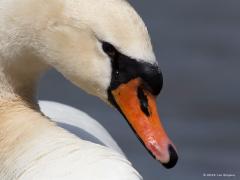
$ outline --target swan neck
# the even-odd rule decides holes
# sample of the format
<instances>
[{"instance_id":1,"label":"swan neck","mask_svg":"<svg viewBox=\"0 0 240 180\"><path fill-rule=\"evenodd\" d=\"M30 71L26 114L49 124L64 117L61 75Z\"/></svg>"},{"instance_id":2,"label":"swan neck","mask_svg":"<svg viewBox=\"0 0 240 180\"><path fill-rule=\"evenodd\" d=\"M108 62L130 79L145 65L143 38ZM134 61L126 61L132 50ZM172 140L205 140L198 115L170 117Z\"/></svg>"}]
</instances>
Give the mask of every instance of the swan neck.
<instances>
[{"instance_id":1,"label":"swan neck","mask_svg":"<svg viewBox=\"0 0 240 180\"><path fill-rule=\"evenodd\" d=\"M28 53L24 53L26 54L13 58L15 59L8 58L4 58L0 59L0 103L12 101L12 102L17 101L23 101L28 104L32 106L37 106L36 94L37 96L37 83L43 72L47 70L48 66L41 62L38 58Z\"/></svg>"}]
</instances>

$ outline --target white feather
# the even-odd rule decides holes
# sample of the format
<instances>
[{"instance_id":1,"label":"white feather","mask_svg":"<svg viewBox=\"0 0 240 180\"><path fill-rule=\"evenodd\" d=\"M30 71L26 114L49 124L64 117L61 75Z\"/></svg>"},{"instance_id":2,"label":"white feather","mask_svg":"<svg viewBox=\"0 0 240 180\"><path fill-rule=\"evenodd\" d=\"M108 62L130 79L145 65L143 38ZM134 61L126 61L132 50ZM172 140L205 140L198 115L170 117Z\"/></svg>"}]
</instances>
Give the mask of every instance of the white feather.
<instances>
[{"instance_id":1,"label":"white feather","mask_svg":"<svg viewBox=\"0 0 240 180\"><path fill-rule=\"evenodd\" d=\"M89 134L83 134L81 135L88 139L87 140L91 139L94 143L99 143L92 138L93 137L100 141L102 144L122 154L124 154L120 147L118 145L112 137L102 125L94 119L85 113L75 108L60 103L47 101L40 101L39 104L41 111L52 120L58 123L63 123L63 124L72 126L77 128L80 129L79 133L75 132L71 132L74 133L82 138L80 134L84 131ZM89 135L89 137L85 136Z\"/></svg>"},{"instance_id":2,"label":"white feather","mask_svg":"<svg viewBox=\"0 0 240 180\"><path fill-rule=\"evenodd\" d=\"M82 112L67 106L55 103L45 102L39 103L45 114L57 122L83 129L94 137L100 140L105 146L83 140L61 128L44 116L38 111L35 99L37 79L50 67L54 68L79 87L87 92L107 101L107 92L111 79L111 62L109 58L102 50L99 45L99 39L113 44L123 53L138 60L156 64L156 61L146 27L141 19L132 7L124 0L44 0L0 0L0 106L0 180L73 180L77 179L86 180L137 180L142 179L123 154L121 150L111 137L101 125Z\"/></svg>"}]
</instances>

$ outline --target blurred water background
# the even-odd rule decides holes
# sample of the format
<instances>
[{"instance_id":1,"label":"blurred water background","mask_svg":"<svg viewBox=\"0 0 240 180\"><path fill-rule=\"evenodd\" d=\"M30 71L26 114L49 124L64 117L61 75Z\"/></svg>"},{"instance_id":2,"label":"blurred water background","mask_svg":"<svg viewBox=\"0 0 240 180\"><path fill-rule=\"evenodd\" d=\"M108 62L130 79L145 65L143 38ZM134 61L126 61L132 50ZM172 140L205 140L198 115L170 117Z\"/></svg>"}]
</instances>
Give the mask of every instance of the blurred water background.
<instances>
[{"instance_id":1,"label":"blurred water background","mask_svg":"<svg viewBox=\"0 0 240 180\"><path fill-rule=\"evenodd\" d=\"M151 35L157 57L164 75L164 88L158 100L160 114L166 130L178 149L180 158L176 167L168 171L152 158L137 139L121 115L116 111L110 108L98 99L88 95L74 86L55 71L50 71L41 81L39 92L39 99L52 100L76 107L86 112L99 121L107 129L120 145L134 166L143 176L145 180L177 180L228 179L240 179L240 87L240 1L234 0L163 0L159 1L153 0L143 1L131 0L130 2L142 16L147 25ZM225 177L204 177L203 173L228 174L235 174L236 177L229 178Z\"/></svg>"}]
</instances>

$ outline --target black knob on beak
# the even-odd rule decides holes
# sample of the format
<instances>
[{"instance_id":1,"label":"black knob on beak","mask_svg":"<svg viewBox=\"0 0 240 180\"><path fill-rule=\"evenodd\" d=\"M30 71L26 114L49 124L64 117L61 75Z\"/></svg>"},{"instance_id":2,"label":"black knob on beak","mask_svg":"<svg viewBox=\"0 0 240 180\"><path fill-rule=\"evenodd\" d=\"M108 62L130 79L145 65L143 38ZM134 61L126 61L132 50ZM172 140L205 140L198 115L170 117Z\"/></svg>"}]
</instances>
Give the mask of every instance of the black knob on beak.
<instances>
[{"instance_id":1,"label":"black knob on beak","mask_svg":"<svg viewBox=\"0 0 240 180\"><path fill-rule=\"evenodd\" d=\"M141 75L140 75L144 82L145 88L149 90L153 95L158 95L160 92L162 88L163 84L163 77L161 72L158 66L156 65L149 64L145 63L141 64L138 65L141 66Z\"/></svg>"},{"instance_id":2,"label":"black knob on beak","mask_svg":"<svg viewBox=\"0 0 240 180\"><path fill-rule=\"evenodd\" d=\"M163 84L163 79L162 74L157 64L151 64L140 60L136 60L122 54L118 52L115 52L115 56L111 57L112 63L112 79L110 87L111 90L115 89L120 85L128 82L133 79L140 78L142 79L144 87L145 88L150 91L153 95L158 95L160 92L162 88Z\"/></svg>"}]
</instances>

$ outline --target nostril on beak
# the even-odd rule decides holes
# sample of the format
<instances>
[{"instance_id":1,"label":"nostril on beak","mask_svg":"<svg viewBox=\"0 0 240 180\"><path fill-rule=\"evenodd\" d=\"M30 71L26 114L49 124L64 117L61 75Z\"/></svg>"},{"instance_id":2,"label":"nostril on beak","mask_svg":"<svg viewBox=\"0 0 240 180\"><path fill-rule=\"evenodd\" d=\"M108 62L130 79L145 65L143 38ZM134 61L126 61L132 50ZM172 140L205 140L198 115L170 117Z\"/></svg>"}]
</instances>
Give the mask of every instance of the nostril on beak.
<instances>
[{"instance_id":1,"label":"nostril on beak","mask_svg":"<svg viewBox=\"0 0 240 180\"><path fill-rule=\"evenodd\" d=\"M163 166L168 169L173 168L176 164L178 160L178 156L176 151L173 147L172 145L168 145L170 146L168 147L170 159L168 163L163 163Z\"/></svg>"}]
</instances>

